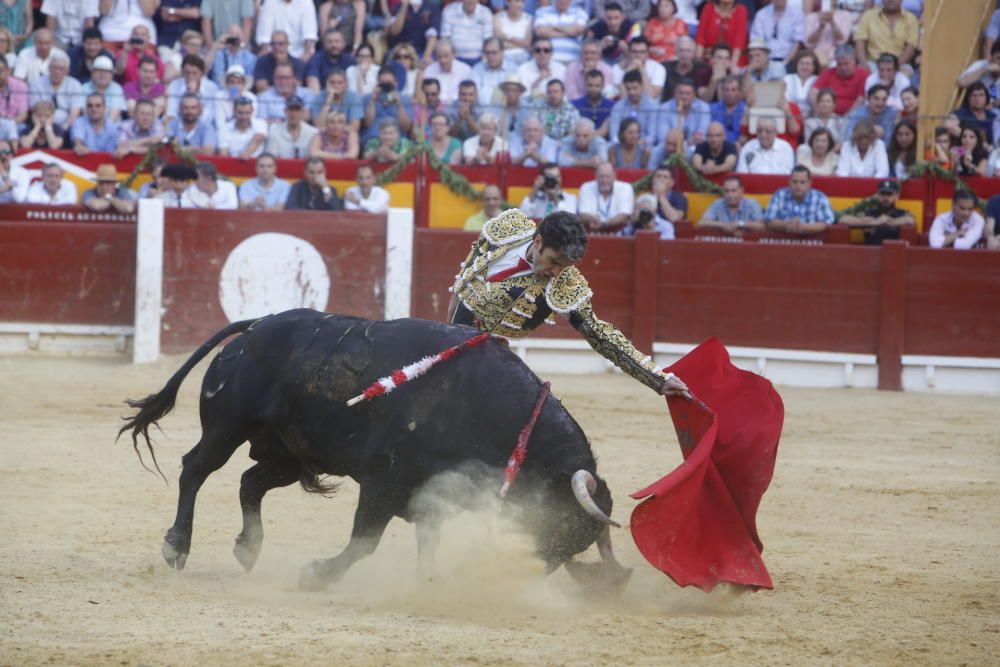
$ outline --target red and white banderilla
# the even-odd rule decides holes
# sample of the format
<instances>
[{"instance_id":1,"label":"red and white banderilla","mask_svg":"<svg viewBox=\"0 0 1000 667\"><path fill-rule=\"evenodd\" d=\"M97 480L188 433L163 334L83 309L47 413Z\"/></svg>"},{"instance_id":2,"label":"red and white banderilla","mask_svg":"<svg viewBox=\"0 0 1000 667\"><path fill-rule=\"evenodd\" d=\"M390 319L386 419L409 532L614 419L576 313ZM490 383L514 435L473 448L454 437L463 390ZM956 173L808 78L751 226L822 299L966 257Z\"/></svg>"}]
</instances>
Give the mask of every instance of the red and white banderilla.
<instances>
[{"instance_id":1,"label":"red and white banderilla","mask_svg":"<svg viewBox=\"0 0 1000 667\"><path fill-rule=\"evenodd\" d=\"M370 400L380 395L388 393L399 386L424 374L434 366L441 362L453 357L467 349L480 345L488 339L490 334L486 332L472 337L455 346L450 347L435 355L425 357L400 369L395 370L391 375L381 378L367 388L360 394L347 401L347 406L352 407L360 402Z\"/></svg>"},{"instance_id":2,"label":"red and white banderilla","mask_svg":"<svg viewBox=\"0 0 1000 667\"><path fill-rule=\"evenodd\" d=\"M518 474L527 454L527 444L542 408L550 392L550 382L544 382L541 387L532 413L528 421L522 429L518 437L517 443L508 461L504 474L505 480L498 495L502 500L506 497Z\"/></svg>"}]
</instances>

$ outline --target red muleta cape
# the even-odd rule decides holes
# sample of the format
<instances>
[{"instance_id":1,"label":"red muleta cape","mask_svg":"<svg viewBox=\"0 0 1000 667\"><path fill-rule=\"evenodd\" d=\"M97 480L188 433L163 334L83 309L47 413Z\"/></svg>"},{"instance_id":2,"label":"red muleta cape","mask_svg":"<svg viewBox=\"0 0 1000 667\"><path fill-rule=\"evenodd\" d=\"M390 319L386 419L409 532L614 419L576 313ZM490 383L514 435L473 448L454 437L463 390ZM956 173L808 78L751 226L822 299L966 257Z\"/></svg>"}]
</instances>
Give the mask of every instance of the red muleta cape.
<instances>
[{"instance_id":1,"label":"red muleta cape","mask_svg":"<svg viewBox=\"0 0 1000 667\"><path fill-rule=\"evenodd\" d=\"M768 380L733 366L728 353L718 338L711 338L665 370L676 373L689 386L695 400L670 397L667 401L685 461L668 475L631 496L636 499L649 498L637 506L631 516L631 531L636 545L647 560L682 586L695 585L708 593L718 582L730 582L757 588L774 588L762 558L763 547L756 529L755 514L772 477L784 416L782 400Z\"/></svg>"}]
</instances>

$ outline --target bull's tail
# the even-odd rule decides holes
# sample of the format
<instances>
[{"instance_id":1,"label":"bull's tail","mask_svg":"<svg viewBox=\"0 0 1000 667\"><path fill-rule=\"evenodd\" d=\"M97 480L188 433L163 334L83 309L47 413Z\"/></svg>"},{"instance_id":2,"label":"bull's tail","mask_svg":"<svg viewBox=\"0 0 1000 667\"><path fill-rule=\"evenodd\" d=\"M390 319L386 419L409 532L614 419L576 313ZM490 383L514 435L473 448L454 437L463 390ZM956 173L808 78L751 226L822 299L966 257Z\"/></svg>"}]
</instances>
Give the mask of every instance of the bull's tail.
<instances>
[{"instance_id":1,"label":"bull's tail","mask_svg":"<svg viewBox=\"0 0 1000 667\"><path fill-rule=\"evenodd\" d=\"M214 348L221 342L233 334L246 332L256 320L246 320L230 324L218 332L197 350L192 355L168 381L161 391L138 400L129 399L125 401L129 407L138 409L137 413L131 417L124 417L126 422L119 431L116 440L125 432L130 430L134 449L143 467L152 472L144 462L138 445L138 440L140 436L145 440L148 450L157 472L167 481L158 465L148 432L150 426L158 426L158 421L165 416L174 408L178 391L187 374Z\"/></svg>"}]
</instances>

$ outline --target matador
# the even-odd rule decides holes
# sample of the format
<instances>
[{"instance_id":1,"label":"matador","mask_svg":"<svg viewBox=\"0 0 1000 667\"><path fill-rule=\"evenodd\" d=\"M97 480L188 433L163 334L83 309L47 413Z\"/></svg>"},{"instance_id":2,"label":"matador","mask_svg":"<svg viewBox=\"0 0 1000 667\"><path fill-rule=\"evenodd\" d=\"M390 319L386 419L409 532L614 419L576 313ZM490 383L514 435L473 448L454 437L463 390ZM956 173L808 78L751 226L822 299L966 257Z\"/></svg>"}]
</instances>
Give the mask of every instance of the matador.
<instances>
[{"instance_id":1,"label":"matador","mask_svg":"<svg viewBox=\"0 0 1000 667\"><path fill-rule=\"evenodd\" d=\"M658 369L651 358L641 352L615 327L595 316L591 303L593 294L585 278L576 266L586 253L587 239L585 228L574 213L554 212L537 224L517 209L510 209L487 222L456 276L449 308L449 319L452 323L472 326L509 339L523 338L544 322L554 323L556 314L565 316L591 347L626 373L660 394L690 397L687 386L676 376Z\"/></svg>"}]
</instances>

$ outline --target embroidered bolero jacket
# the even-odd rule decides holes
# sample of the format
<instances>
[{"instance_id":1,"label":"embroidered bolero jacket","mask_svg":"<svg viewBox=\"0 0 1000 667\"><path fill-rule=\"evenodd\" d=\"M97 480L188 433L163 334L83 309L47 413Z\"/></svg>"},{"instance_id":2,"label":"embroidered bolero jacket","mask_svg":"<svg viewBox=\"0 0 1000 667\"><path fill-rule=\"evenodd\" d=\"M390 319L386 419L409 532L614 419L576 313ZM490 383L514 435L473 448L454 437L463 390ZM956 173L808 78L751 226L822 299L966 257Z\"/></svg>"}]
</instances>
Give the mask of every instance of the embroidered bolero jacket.
<instances>
[{"instance_id":1,"label":"embroidered bolero jacket","mask_svg":"<svg viewBox=\"0 0 1000 667\"><path fill-rule=\"evenodd\" d=\"M575 266L567 267L554 279L541 278L533 274L510 277L497 282L488 282L487 277L489 267L499 259L531 242L536 233L536 223L516 209L510 209L486 223L479 238L474 242L470 253L460 266L451 291L460 304L453 319L454 323L474 325L481 329L510 339L523 338L543 323L554 324L555 314L564 315L592 348L631 376L656 391L661 389L666 377L655 365L650 357L643 354L614 326L599 319L592 310L591 299L593 295L585 278Z\"/></svg>"}]
</instances>

